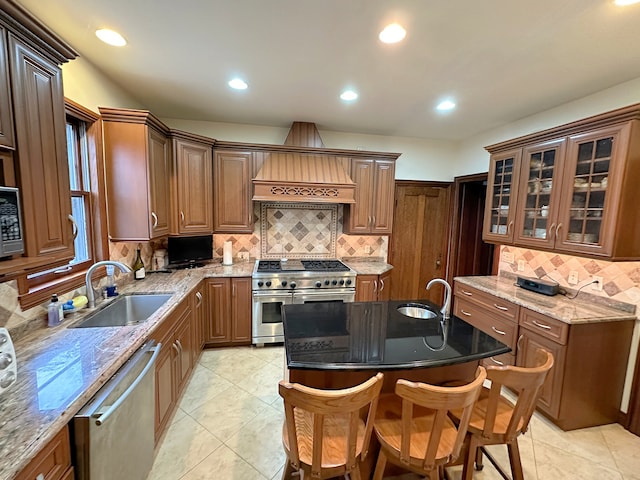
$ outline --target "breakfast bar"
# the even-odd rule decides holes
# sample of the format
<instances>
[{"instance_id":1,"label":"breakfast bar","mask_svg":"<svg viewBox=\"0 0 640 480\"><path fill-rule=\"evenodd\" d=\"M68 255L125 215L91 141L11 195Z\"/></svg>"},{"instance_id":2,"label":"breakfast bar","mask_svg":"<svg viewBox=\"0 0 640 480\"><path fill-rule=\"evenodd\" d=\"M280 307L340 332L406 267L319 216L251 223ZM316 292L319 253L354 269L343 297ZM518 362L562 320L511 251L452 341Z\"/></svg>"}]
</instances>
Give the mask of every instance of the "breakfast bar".
<instances>
[{"instance_id":1,"label":"breakfast bar","mask_svg":"<svg viewBox=\"0 0 640 480\"><path fill-rule=\"evenodd\" d=\"M400 378L437 384L471 380L481 359L510 352L509 347L456 316L444 319L435 305L425 300L407 301L361 302L350 303L322 302L283 306L283 319L287 369L290 381L317 388L347 388L358 384L381 371L386 375L383 391L393 391L396 379ZM431 314L431 318L417 318L400 313L399 308L423 304Z\"/></svg>"}]
</instances>

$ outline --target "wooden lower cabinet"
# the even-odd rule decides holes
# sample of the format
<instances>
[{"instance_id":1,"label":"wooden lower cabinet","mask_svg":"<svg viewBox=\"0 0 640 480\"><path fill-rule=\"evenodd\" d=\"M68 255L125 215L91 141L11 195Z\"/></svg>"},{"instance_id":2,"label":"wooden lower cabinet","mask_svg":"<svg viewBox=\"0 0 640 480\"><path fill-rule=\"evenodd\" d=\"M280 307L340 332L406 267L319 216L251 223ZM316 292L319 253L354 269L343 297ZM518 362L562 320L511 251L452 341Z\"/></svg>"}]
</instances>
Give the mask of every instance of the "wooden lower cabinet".
<instances>
[{"instance_id":1,"label":"wooden lower cabinet","mask_svg":"<svg viewBox=\"0 0 640 480\"><path fill-rule=\"evenodd\" d=\"M65 425L61 431L41 450L21 472L17 475L16 480L72 480L74 477L74 471L71 462L71 456L69 430L68 426Z\"/></svg>"},{"instance_id":2,"label":"wooden lower cabinet","mask_svg":"<svg viewBox=\"0 0 640 480\"><path fill-rule=\"evenodd\" d=\"M355 301L357 302L374 301L386 301L390 300L390 292L391 270L380 275L358 275L356 278L356 292Z\"/></svg>"},{"instance_id":3,"label":"wooden lower cabinet","mask_svg":"<svg viewBox=\"0 0 640 480\"><path fill-rule=\"evenodd\" d=\"M205 283L204 281L199 284L191 295L191 306L193 318L193 330L194 336L193 340L196 353L196 359L205 342L205 313L207 312Z\"/></svg>"},{"instance_id":4,"label":"wooden lower cabinet","mask_svg":"<svg viewBox=\"0 0 640 480\"><path fill-rule=\"evenodd\" d=\"M155 381L156 409L155 436L156 444L162 435L177 405L178 400L191 374L199 348L194 342L194 315L192 315L191 298L186 298L175 310L171 315L166 318L152 337L157 342L162 344L160 353L156 362Z\"/></svg>"},{"instance_id":5,"label":"wooden lower cabinet","mask_svg":"<svg viewBox=\"0 0 640 480\"><path fill-rule=\"evenodd\" d=\"M240 277L238 278L210 278L206 282L208 314L205 320L206 327L205 332L206 336L205 343L209 345L226 345L251 344L251 277Z\"/></svg>"}]
</instances>

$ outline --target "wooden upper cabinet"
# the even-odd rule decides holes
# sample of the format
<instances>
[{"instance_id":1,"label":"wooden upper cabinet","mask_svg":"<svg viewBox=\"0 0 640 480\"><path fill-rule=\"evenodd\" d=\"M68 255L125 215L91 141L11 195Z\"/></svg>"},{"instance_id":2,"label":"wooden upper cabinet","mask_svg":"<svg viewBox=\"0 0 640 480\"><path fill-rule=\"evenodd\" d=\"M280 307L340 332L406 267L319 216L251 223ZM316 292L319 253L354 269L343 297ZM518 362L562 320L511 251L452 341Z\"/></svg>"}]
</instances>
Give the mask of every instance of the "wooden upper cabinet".
<instances>
[{"instance_id":1,"label":"wooden upper cabinet","mask_svg":"<svg viewBox=\"0 0 640 480\"><path fill-rule=\"evenodd\" d=\"M174 166L173 188L174 192L172 196L174 200L172 234L209 234L213 232L213 201L212 150L213 140L201 139L186 133L172 131Z\"/></svg>"},{"instance_id":2,"label":"wooden upper cabinet","mask_svg":"<svg viewBox=\"0 0 640 480\"><path fill-rule=\"evenodd\" d=\"M253 212L252 191L253 155L252 151L240 151L219 149L214 152L214 232L219 233L253 233Z\"/></svg>"},{"instance_id":3,"label":"wooden upper cabinet","mask_svg":"<svg viewBox=\"0 0 640 480\"><path fill-rule=\"evenodd\" d=\"M483 239L488 242L511 243L514 237L514 229L517 204L517 192L519 183L519 173L521 157L521 150L502 152L492 155L490 160L483 232Z\"/></svg>"},{"instance_id":4,"label":"wooden upper cabinet","mask_svg":"<svg viewBox=\"0 0 640 480\"><path fill-rule=\"evenodd\" d=\"M110 239L116 241L145 241L169 234L169 221L171 208L170 195L170 179L172 171L171 150L166 127L148 111L105 108L100 107L100 112L103 118L106 186L107 194L109 233Z\"/></svg>"},{"instance_id":5,"label":"wooden upper cabinet","mask_svg":"<svg viewBox=\"0 0 640 480\"><path fill-rule=\"evenodd\" d=\"M0 25L0 146L11 149L15 148L13 117L11 98L11 90L9 80L9 71L7 45L7 30Z\"/></svg>"},{"instance_id":6,"label":"wooden upper cabinet","mask_svg":"<svg viewBox=\"0 0 640 480\"><path fill-rule=\"evenodd\" d=\"M64 101L61 70L58 65L39 53L14 35L9 33L8 39L12 84L13 111L15 119L16 149L19 175L18 180L21 190L26 255L30 257L45 256L60 260L70 260L74 257L73 238L73 224L71 216L71 199L66 147Z\"/></svg>"},{"instance_id":7,"label":"wooden upper cabinet","mask_svg":"<svg viewBox=\"0 0 640 480\"><path fill-rule=\"evenodd\" d=\"M356 183L355 204L345 205L344 216L344 232L352 234L390 234L392 230L393 211L394 207L395 167L395 160L353 158L351 162L351 178Z\"/></svg>"},{"instance_id":8,"label":"wooden upper cabinet","mask_svg":"<svg viewBox=\"0 0 640 480\"><path fill-rule=\"evenodd\" d=\"M491 157L483 237L486 241L614 260L640 260L640 190L633 179L640 178L640 104L638 104L489 147Z\"/></svg>"}]
</instances>

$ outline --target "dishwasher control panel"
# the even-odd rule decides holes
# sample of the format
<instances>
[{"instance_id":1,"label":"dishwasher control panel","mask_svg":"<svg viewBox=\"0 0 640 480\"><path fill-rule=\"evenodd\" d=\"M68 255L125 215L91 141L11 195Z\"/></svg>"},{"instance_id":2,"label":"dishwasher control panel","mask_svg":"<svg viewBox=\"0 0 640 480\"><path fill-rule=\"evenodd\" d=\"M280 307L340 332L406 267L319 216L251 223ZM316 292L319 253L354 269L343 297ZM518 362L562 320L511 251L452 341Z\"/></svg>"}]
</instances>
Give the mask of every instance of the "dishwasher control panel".
<instances>
[{"instance_id":1,"label":"dishwasher control panel","mask_svg":"<svg viewBox=\"0 0 640 480\"><path fill-rule=\"evenodd\" d=\"M8 331L6 328L0 328L0 395L12 385L17 380L17 370L15 349Z\"/></svg>"}]
</instances>

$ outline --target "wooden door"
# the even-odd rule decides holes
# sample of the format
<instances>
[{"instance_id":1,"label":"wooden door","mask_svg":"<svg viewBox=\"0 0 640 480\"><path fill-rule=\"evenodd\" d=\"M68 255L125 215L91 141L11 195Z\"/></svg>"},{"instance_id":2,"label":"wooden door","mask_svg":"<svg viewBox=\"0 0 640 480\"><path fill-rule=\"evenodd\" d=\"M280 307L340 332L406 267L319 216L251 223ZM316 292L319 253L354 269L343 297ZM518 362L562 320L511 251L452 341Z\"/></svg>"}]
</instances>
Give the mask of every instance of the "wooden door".
<instances>
[{"instance_id":1,"label":"wooden door","mask_svg":"<svg viewBox=\"0 0 640 480\"><path fill-rule=\"evenodd\" d=\"M443 288L439 287L426 292L426 285L432 278L445 278L447 273L448 245L450 213L450 190L451 184L430 182L409 182L397 181L395 195L396 201L389 261L394 267L391 271L391 299L398 300L421 299L429 299L437 303L442 301Z\"/></svg>"},{"instance_id":2,"label":"wooden door","mask_svg":"<svg viewBox=\"0 0 640 480\"><path fill-rule=\"evenodd\" d=\"M212 155L211 146L181 139L175 139L174 144L177 190L176 194L177 200L177 207L174 213L177 217L177 234L205 234L213 232L213 215L212 208L213 202L212 179Z\"/></svg>"},{"instance_id":3,"label":"wooden door","mask_svg":"<svg viewBox=\"0 0 640 480\"><path fill-rule=\"evenodd\" d=\"M393 199L395 186L395 161L375 160L375 166L374 185L372 193L372 217L370 230L372 234L390 234L392 230L393 213L394 205Z\"/></svg>"},{"instance_id":4,"label":"wooden door","mask_svg":"<svg viewBox=\"0 0 640 480\"><path fill-rule=\"evenodd\" d=\"M355 300L356 302L375 301L377 300L377 285L378 275L357 275L356 280L356 287Z\"/></svg>"},{"instance_id":5,"label":"wooden door","mask_svg":"<svg viewBox=\"0 0 640 480\"><path fill-rule=\"evenodd\" d=\"M224 151L220 150L215 152L214 163L214 231L230 233L253 233L253 212L251 175L253 152L231 151Z\"/></svg>"},{"instance_id":6,"label":"wooden door","mask_svg":"<svg viewBox=\"0 0 640 480\"><path fill-rule=\"evenodd\" d=\"M241 278L233 278L231 283L232 285L232 295L231 299L232 307L232 339L234 343L246 344L250 344L252 339L251 332L252 325L251 320L251 308L252 304L251 291L251 277L243 277Z\"/></svg>"},{"instance_id":7,"label":"wooden door","mask_svg":"<svg viewBox=\"0 0 640 480\"><path fill-rule=\"evenodd\" d=\"M6 42L7 36L5 27L0 26L0 146L10 148L14 148L15 144L12 106L11 97L11 93L9 81L9 72L7 51Z\"/></svg>"},{"instance_id":8,"label":"wooden door","mask_svg":"<svg viewBox=\"0 0 640 480\"><path fill-rule=\"evenodd\" d=\"M49 256L59 259L72 259L74 255L71 215L71 199L66 147L64 104L61 71L59 67L37 54L10 33L9 40L11 63L11 76L16 87L13 91L16 139L24 224L25 249L27 256Z\"/></svg>"},{"instance_id":9,"label":"wooden door","mask_svg":"<svg viewBox=\"0 0 640 480\"><path fill-rule=\"evenodd\" d=\"M149 128L148 150L149 174L149 188L150 226L151 238L155 238L169 234L170 203L169 184L171 173L171 156L168 138L162 133L152 128Z\"/></svg>"},{"instance_id":10,"label":"wooden door","mask_svg":"<svg viewBox=\"0 0 640 480\"><path fill-rule=\"evenodd\" d=\"M356 185L355 196L355 204L345 205L345 231L352 234L361 234L370 233L371 229L372 213L372 205L374 194L374 161L369 159L352 159L351 176Z\"/></svg>"},{"instance_id":11,"label":"wooden door","mask_svg":"<svg viewBox=\"0 0 640 480\"><path fill-rule=\"evenodd\" d=\"M206 336L206 343L214 343L229 342L231 338L230 324L231 320L230 285L230 278L216 278L207 280L207 294L208 314Z\"/></svg>"}]
</instances>

